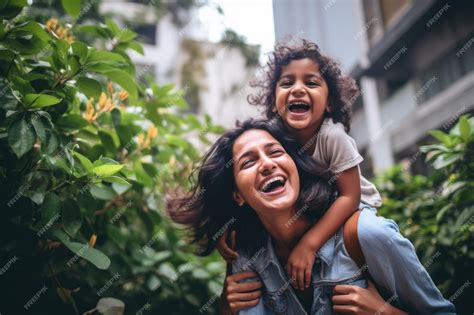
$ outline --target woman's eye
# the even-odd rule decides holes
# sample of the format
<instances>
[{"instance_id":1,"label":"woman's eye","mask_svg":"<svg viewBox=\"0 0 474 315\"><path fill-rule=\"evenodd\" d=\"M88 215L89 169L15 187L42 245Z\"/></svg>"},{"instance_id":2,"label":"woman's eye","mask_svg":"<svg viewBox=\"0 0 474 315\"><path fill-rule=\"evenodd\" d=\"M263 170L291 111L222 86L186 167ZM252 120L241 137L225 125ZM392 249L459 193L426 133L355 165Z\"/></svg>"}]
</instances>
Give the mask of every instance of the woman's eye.
<instances>
[{"instance_id":1,"label":"woman's eye","mask_svg":"<svg viewBox=\"0 0 474 315\"><path fill-rule=\"evenodd\" d=\"M283 153L283 151L281 150L274 150L269 153L273 156L278 155L284 154Z\"/></svg>"},{"instance_id":2,"label":"woman's eye","mask_svg":"<svg viewBox=\"0 0 474 315\"><path fill-rule=\"evenodd\" d=\"M243 168L249 167L253 161L251 160L247 160L243 162L241 166Z\"/></svg>"}]
</instances>

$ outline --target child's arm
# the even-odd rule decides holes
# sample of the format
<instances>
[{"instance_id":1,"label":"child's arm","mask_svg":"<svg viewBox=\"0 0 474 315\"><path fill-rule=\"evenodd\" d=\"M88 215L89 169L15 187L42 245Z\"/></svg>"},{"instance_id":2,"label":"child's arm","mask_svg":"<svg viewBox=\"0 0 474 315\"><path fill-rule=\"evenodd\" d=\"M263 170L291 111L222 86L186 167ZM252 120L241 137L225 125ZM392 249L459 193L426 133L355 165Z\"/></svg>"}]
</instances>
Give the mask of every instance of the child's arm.
<instances>
[{"instance_id":1,"label":"child's arm","mask_svg":"<svg viewBox=\"0 0 474 315\"><path fill-rule=\"evenodd\" d=\"M360 188L360 179L358 165L335 175L338 194L337 198L320 220L308 231L305 234L292 251L288 259L287 268L288 273L292 279L296 279L294 286L301 289L309 287L311 278L311 273L315 258L315 252L321 248L338 230L357 209L359 205L361 193Z\"/></svg>"}]
</instances>

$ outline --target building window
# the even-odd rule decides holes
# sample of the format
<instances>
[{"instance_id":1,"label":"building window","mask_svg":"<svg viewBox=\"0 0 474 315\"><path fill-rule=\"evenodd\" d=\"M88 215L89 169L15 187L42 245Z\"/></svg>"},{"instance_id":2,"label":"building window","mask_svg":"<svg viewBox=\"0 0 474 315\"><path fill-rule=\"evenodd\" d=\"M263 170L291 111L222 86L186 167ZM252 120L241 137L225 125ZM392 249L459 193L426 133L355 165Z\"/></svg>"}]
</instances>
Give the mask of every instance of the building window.
<instances>
[{"instance_id":1,"label":"building window","mask_svg":"<svg viewBox=\"0 0 474 315\"><path fill-rule=\"evenodd\" d=\"M450 86L456 81L474 69L474 48L468 45L470 42L473 47L474 45L471 35L468 40L464 39L461 43L457 45L447 53L435 61L417 76L415 80L416 89L419 93L416 98L417 104L423 104L437 94Z\"/></svg>"}]
</instances>

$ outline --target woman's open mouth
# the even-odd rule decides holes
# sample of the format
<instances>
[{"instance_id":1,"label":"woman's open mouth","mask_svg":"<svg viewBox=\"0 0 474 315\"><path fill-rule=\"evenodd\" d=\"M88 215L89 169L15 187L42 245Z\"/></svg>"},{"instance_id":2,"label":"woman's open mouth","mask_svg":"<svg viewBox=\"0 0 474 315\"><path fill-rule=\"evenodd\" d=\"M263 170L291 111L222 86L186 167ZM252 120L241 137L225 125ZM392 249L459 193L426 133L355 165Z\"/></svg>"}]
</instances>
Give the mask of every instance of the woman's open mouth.
<instances>
[{"instance_id":1,"label":"woman's open mouth","mask_svg":"<svg viewBox=\"0 0 474 315\"><path fill-rule=\"evenodd\" d=\"M310 106L310 105L304 102L293 102L287 105L289 111L294 114L303 114L309 111L311 107Z\"/></svg>"},{"instance_id":2,"label":"woman's open mouth","mask_svg":"<svg viewBox=\"0 0 474 315\"><path fill-rule=\"evenodd\" d=\"M283 176L275 176L265 181L260 189L260 192L266 195L274 195L279 193L285 190L286 180Z\"/></svg>"}]
</instances>

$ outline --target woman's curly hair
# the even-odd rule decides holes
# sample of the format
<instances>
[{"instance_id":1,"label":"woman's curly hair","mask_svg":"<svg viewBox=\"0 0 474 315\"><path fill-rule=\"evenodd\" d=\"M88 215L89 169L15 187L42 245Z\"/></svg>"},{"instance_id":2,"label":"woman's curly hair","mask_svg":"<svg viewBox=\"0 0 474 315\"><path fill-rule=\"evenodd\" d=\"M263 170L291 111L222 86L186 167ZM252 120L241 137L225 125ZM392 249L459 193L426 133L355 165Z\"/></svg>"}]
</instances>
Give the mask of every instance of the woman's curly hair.
<instances>
[{"instance_id":1,"label":"woman's curly hair","mask_svg":"<svg viewBox=\"0 0 474 315\"><path fill-rule=\"evenodd\" d=\"M308 58L319 64L320 72L328 85L329 95L329 103L331 107L331 113L326 113L326 117L331 117L335 123L339 122L344 125L346 132L350 131L352 104L360 94L354 79L348 76L343 74L337 62L328 56L321 54L319 47L315 43L305 39L301 39L301 43L289 44L282 42L276 44L274 50L271 54L264 69L264 77L260 79L255 79L250 82L251 87L258 88L257 94L252 94L248 96L249 103L255 105L262 105L266 106L265 113L269 120L278 114L271 109L275 106L276 92L276 87L282 73L282 69L292 61Z\"/></svg>"}]
</instances>

